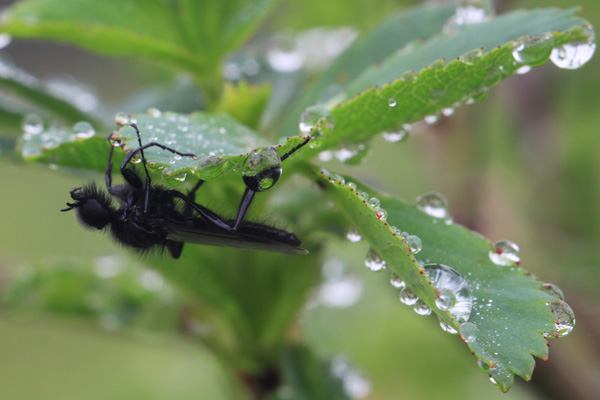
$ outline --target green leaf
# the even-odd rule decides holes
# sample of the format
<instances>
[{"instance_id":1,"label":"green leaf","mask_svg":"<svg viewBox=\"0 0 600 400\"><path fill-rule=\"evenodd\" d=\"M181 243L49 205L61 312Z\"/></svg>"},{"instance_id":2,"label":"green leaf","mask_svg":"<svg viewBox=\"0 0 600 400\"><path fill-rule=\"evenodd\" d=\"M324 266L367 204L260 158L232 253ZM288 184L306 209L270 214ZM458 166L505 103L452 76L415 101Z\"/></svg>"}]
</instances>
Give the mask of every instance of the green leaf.
<instances>
[{"instance_id":1,"label":"green leaf","mask_svg":"<svg viewBox=\"0 0 600 400\"><path fill-rule=\"evenodd\" d=\"M553 9L544 9L527 12L521 11L512 12L483 23L466 26L454 35L437 35L422 44L412 44L403 51L395 53L383 62L367 69L358 77L346 85L345 93L350 99L334 107L331 112L335 128L323 138L322 149L331 148L343 143L359 142L387 130L397 130L404 124L418 121L429 115L438 116L444 110L451 110L462 104L483 98L489 88L515 73L523 64L516 62L513 56L515 41L524 35L552 35L547 39L548 49L589 39L583 28L589 24L575 15L576 9L564 11ZM538 60L537 65L548 60L550 50L542 60Z\"/></svg>"},{"instance_id":2,"label":"green leaf","mask_svg":"<svg viewBox=\"0 0 600 400\"><path fill-rule=\"evenodd\" d=\"M139 147L136 131L128 124L135 122L141 134L142 143L156 142L184 153L193 153L196 157L180 157L158 147L152 147L144 151L150 171L161 173L166 183L173 186L179 186L188 174L193 175L201 179L210 180L239 171L245 160L248 153L254 149L269 145L268 141L259 136L256 132L239 123L227 115L199 112L184 115L170 112L163 113L151 108L147 114L120 115L122 126L112 133L111 140L121 143L126 153ZM106 138L96 135L88 139L83 139L81 134L70 128L58 126L44 126L43 130L34 134L25 134L19 145L22 157L29 161L53 164L53 165L83 168L101 171L105 170L110 147ZM280 156L302 143L306 139L299 137L288 138L281 144L272 144ZM117 150L112 165L119 165L124 156L122 151Z\"/></svg>"},{"instance_id":3,"label":"green leaf","mask_svg":"<svg viewBox=\"0 0 600 400\"><path fill-rule=\"evenodd\" d=\"M168 113L141 114L131 115L124 123L135 122L142 133L142 143L157 142L184 153L192 153L197 157L178 157L169 152L155 147L144 150L150 169L163 169L163 177L176 186L186 174L192 174L201 179L211 180L240 169L250 151L259 147L267 146L270 144L255 132L226 115L201 112L185 115L166 112ZM125 141L124 148L126 152L139 147L136 132L130 125L123 125L113 135L113 139L121 139ZM273 144L280 156L288 152L306 139L299 137L285 139L283 144Z\"/></svg>"},{"instance_id":4,"label":"green leaf","mask_svg":"<svg viewBox=\"0 0 600 400\"><path fill-rule=\"evenodd\" d=\"M281 369L286 390L281 396L273 396L272 400L280 399L309 400L317 399L340 400L346 400L351 398L345 393L342 378L333 375L331 365L320 360L307 348L302 346L296 346L286 349L283 357Z\"/></svg>"},{"instance_id":5,"label":"green leaf","mask_svg":"<svg viewBox=\"0 0 600 400\"><path fill-rule=\"evenodd\" d=\"M432 7L428 6L419 6L389 17L364 37L357 40L335 60L333 64L308 87L290 111L284 125L284 131L293 133L297 130L298 118L302 111L308 106L319 103L324 92L338 87L341 91L347 83L353 81L368 67L384 60L399 49L414 41L429 38L441 30L445 23L455 11L453 6Z\"/></svg>"},{"instance_id":6,"label":"green leaf","mask_svg":"<svg viewBox=\"0 0 600 400\"><path fill-rule=\"evenodd\" d=\"M25 133L18 144L18 149L21 155L26 161L43 163L58 166L89 169L99 171L105 171L107 166L108 154L110 148L107 138L95 134L90 138L82 138L80 132L76 132L73 128L66 128L62 126L45 126L40 132L32 133ZM120 163L124 156L121 152L116 152L113 164Z\"/></svg>"},{"instance_id":7,"label":"green leaf","mask_svg":"<svg viewBox=\"0 0 600 400\"><path fill-rule=\"evenodd\" d=\"M513 373L527 380L531 379L534 363L532 355L546 359L549 351L543 333L550 335L556 333L555 318L547 303L558 303L557 299L542 290L543 284L517 265L500 266L493 263L488 254L495 249L491 242L459 225L431 216L414 206L380 193L361 184L355 190L355 185L345 184L336 176L329 176L322 172L313 172L317 180L329 196L368 242L373 250L384 259L389 269L400 277L413 292L446 324L459 331L460 326L450 313L440 310L436 305L436 299L439 295L427 277L423 268L418 262L443 264L455 269L467 282L473 295L473 307L468 322L474 324L478 331L476 340L467 344L474 355L484 363L495 367L486 371L503 391L507 391L513 383ZM393 229L394 225L422 239L423 249L417 254L412 254L402 239ZM368 197L375 197L381 201L381 208L387 211L387 220L377 215L378 210L368 204Z\"/></svg>"},{"instance_id":8,"label":"green leaf","mask_svg":"<svg viewBox=\"0 0 600 400\"><path fill-rule=\"evenodd\" d=\"M47 263L33 267L24 265L18 268L16 273L3 287L2 306L7 310L14 312L44 312L95 319L103 327L111 330L123 328L142 330L150 332L165 331L178 331L180 326L179 315L183 302L180 296L170 287L165 285L162 277L153 271L145 270L116 257L104 257L94 260L72 260Z\"/></svg>"},{"instance_id":9,"label":"green leaf","mask_svg":"<svg viewBox=\"0 0 600 400\"><path fill-rule=\"evenodd\" d=\"M36 78L17 68L4 62L0 62L0 89L3 95L0 99L0 107L9 118L3 120L6 125L9 120L12 127L14 126L18 117L22 120L24 114L34 110L50 117L64 122L73 124L79 121L88 121L97 126L102 126L92 115L80 110L77 106L50 93Z\"/></svg>"},{"instance_id":10,"label":"green leaf","mask_svg":"<svg viewBox=\"0 0 600 400\"><path fill-rule=\"evenodd\" d=\"M0 30L16 37L49 39L73 44L98 53L116 56L141 56L172 65L191 72L204 89L212 95L220 89L220 63L225 54L229 53L253 32L259 22L266 14L275 0L231 1L213 0L209 1L175 0L169 1L137 0L102 1L86 0L38 0L19 2L4 13Z\"/></svg>"}]
</instances>

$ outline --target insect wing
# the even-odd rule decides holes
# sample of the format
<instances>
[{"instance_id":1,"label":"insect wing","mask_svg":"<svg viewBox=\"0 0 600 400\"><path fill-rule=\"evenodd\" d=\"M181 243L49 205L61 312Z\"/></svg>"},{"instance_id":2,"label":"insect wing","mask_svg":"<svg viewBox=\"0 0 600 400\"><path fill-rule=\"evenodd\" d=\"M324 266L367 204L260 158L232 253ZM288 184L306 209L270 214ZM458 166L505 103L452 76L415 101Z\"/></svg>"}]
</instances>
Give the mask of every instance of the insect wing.
<instances>
[{"instance_id":1,"label":"insect wing","mask_svg":"<svg viewBox=\"0 0 600 400\"><path fill-rule=\"evenodd\" d=\"M173 224L164 227L168 240L213 246L218 246L257 250L290 254L305 254L309 252L305 249L299 247L301 243L294 235L285 231L263 225L255 224L245 224L241 226L235 231L226 231L221 229L202 226L196 226Z\"/></svg>"}]
</instances>

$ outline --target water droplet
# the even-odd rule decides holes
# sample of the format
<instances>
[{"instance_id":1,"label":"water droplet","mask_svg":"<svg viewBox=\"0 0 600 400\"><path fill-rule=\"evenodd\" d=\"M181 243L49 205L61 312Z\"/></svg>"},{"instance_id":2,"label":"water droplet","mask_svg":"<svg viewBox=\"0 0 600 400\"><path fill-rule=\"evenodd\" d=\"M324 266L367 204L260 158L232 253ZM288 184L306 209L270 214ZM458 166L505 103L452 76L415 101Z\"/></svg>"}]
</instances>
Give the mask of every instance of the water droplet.
<instances>
[{"instance_id":1,"label":"water droplet","mask_svg":"<svg viewBox=\"0 0 600 400\"><path fill-rule=\"evenodd\" d=\"M454 327L448 324L442 320L440 318L439 323L440 321L440 327L446 332L452 334L457 334L458 332Z\"/></svg>"},{"instance_id":2,"label":"water droplet","mask_svg":"<svg viewBox=\"0 0 600 400\"><path fill-rule=\"evenodd\" d=\"M156 118L160 117L162 114L162 112L157 108L153 107L146 109L146 114Z\"/></svg>"},{"instance_id":3,"label":"water droplet","mask_svg":"<svg viewBox=\"0 0 600 400\"><path fill-rule=\"evenodd\" d=\"M372 271L380 271L386 268L386 262L371 248L370 248L367 253L365 260L365 264L367 268L368 268Z\"/></svg>"},{"instance_id":4,"label":"water droplet","mask_svg":"<svg viewBox=\"0 0 600 400\"><path fill-rule=\"evenodd\" d=\"M346 235L347 239L352 242L355 243L360 242L362 238L356 227L352 226L351 226L348 231Z\"/></svg>"},{"instance_id":5,"label":"water droplet","mask_svg":"<svg viewBox=\"0 0 600 400\"><path fill-rule=\"evenodd\" d=\"M446 218L449 216L448 211L448 203L445 197L439 193L435 192L430 192L417 197L416 204L417 208L431 216L437 218Z\"/></svg>"},{"instance_id":6,"label":"water droplet","mask_svg":"<svg viewBox=\"0 0 600 400\"><path fill-rule=\"evenodd\" d=\"M441 111L442 115L446 116L447 117L452 116L455 112L455 108L451 107L447 107L449 108L443 108Z\"/></svg>"},{"instance_id":7,"label":"water droplet","mask_svg":"<svg viewBox=\"0 0 600 400\"><path fill-rule=\"evenodd\" d=\"M344 308L349 307L357 303L362 294L363 286L362 281L355 277L347 274L344 263L338 259L332 259L324 262L322 273L324 280L318 292L318 300L323 306L331 308Z\"/></svg>"},{"instance_id":8,"label":"water droplet","mask_svg":"<svg viewBox=\"0 0 600 400\"><path fill-rule=\"evenodd\" d=\"M265 191L273 187L279 179L282 173L282 162L276 150L272 147L267 147L254 150L246 159L242 167L242 177L244 182L249 189L259 192Z\"/></svg>"},{"instance_id":9,"label":"water droplet","mask_svg":"<svg viewBox=\"0 0 600 400\"><path fill-rule=\"evenodd\" d=\"M382 136L387 142L394 143L400 142L404 139L408 137L408 136L407 132L403 130L398 130L400 131L390 131L384 132L383 131Z\"/></svg>"},{"instance_id":10,"label":"water droplet","mask_svg":"<svg viewBox=\"0 0 600 400\"><path fill-rule=\"evenodd\" d=\"M141 284L146 290L155 292L163 290L164 284L164 279L158 272L151 270L144 270L141 275L140 280Z\"/></svg>"},{"instance_id":11,"label":"water droplet","mask_svg":"<svg viewBox=\"0 0 600 400\"><path fill-rule=\"evenodd\" d=\"M370 199L369 198L368 203L369 205L374 208L378 208L380 205L380 200L378 198L374 197Z\"/></svg>"},{"instance_id":12,"label":"water droplet","mask_svg":"<svg viewBox=\"0 0 600 400\"><path fill-rule=\"evenodd\" d=\"M95 134L95 130L91 124L89 122L85 121L80 121L75 124L72 129L75 133L75 136L80 139L86 139L94 136Z\"/></svg>"},{"instance_id":13,"label":"water droplet","mask_svg":"<svg viewBox=\"0 0 600 400\"><path fill-rule=\"evenodd\" d=\"M490 250L489 255L492 262L497 265L504 266L508 266L520 263L520 258L519 254L520 250L517 244L511 241L507 240L501 240L494 243L494 249Z\"/></svg>"},{"instance_id":14,"label":"water droplet","mask_svg":"<svg viewBox=\"0 0 600 400\"><path fill-rule=\"evenodd\" d=\"M357 185L353 182L348 182L346 185L346 187L352 190L356 191L357 189Z\"/></svg>"},{"instance_id":15,"label":"water droplet","mask_svg":"<svg viewBox=\"0 0 600 400\"><path fill-rule=\"evenodd\" d=\"M400 290L399 297L401 302L406 305L411 306L415 304L419 299L418 296L407 287L405 287Z\"/></svg>"},{"instance_id":16,"label":"water droplet","mask_svg":"<svg viewBox=\"0 0 600 400\"><path fill-rule=\"evenodd\" d=\"M306 61L306 55L299 48L294 37L287 35L279 35L273 38L273 46L267 50L266 55L267 61L273 70L282 73L288 73L296 71L302 68Z\"/></svg>"},{"instance_id":17,"label":"water droplet","mask_svg":"<svg viewBox=\"0 0 600 400\"><path fill-rule=\"evenodd\" d=\"M129 115L123 112L118 112L115 116L115 123L120 126L128 124L131 122L130 119Z\"/></svg>"},{"instance_id":18,"label":"water droplet","mask_svg":"<svg viewBox=\"0 0 600 400\"><path fill-rule=\"evenodd\" d=\"M522 75L526 74L531 71L532 67L528 65L523 65L516 70L516 74Z\"/></svg>"},{"instance_id":19,"label":"water droplet","mask_svg":"<svg viewBox=\"0 0 600 400\"><path fill-rule=\"evenodd\" d=\"M175 187L179 186L183 182L184 182L187 176L186 172L182 170L171 170L163 169L162 174L162 178L164 183L171 187Z\"/></svg>"},{"instance_id":20,"label":"water droplet","mask_svg":"<svg viewBox=\"0 0 600 400\"><path fill-rule=\"evenodd\" d=\"M389 108L390 107L395 107L397 104L397 102L395 98L390 98L388 101Z\"/></svg>"},{"instance_id":21,"label":"water droplet","mask_svg":"<svg viewBox=\"0 0 600 400\"><path fill-rule=\"evenodd\" d=\"M44 127L44 123L42 118L39 114L35 113L27 113L24 117L22 123L22 127L24 134L35 135L42 133Z\"/></svg>"},{"instance_id":22,"label":"water droplet","mask_svg":"<svg viewBox=\"0 0 600 400\"><path fill-rule=\"evenodd\" d=\"M556 303L549 304L556 319L556 334L560 337L568 335L573 329L576 323L576 321L574 313L570 306L564 301L560 301Z\"/></svg>"},{"instance_id":23,"label":"water droplet","mask_svg":"<svg viewBox=\"0 0 600 400\"><path fill-rule=\"evenodd\" d=\"M473 65L475 60L481 57L483 53L483 49L479 48L474 50L473 50L466 53L458 59L463 63L469 65Z\"/></svg>"},{"instance_id":24,"label":"water droplet","mask_svg":"<svg viewBox=\"0 0 600 400\"><path fill-rule=\"evenodd\" d=\"M402 232L401 229L395 226L393 226L389 229L391 229L393 233L397 236L401 236Z\"/></svg>"},{"instance_id":25,"label":"water droplet","mask_svg":"<svg viewBox=\"0 0 600 400\"><path fill-rule=\"evenodd\" d=\"M408 82L416 82L418 78L418 74L414 71L411 70L404 72L402 76L401 77L402 80Z\"/></svg>"},{"instance_id":26,"label":"water droplet","mask_svg":"<svg viewBox=\"0 0 600 400\"><path fill-rule=\"evenodd\" d=\"M478 330L476 326L472 323L470 322L465 322L461 324L460 324L459 328L461 336L464 341L464 342L469 343L473 342L477 339L478 335Z\"/></svg>"},{"instance_id":27,"label":"water droplet","mask_svg":"<svg viewBox=\"0 0 600 400\"><path fill-rule=\"evenodd\" d=\"M465 26L473 24L481 23L492 18L495 13L491 0L467 0L462 2L456 10L454 15L447 21L443 28L443 32L449 35L454 34L460 29Z\"/></svg>"},{"instance_id":28,"label":"water droplet","mask_svg":"<svg viewBox=\"0 0 600 400\"><path fill-rule=\"evenodd\" d=\"M444 311L448 311L458 323L468 321L470 316L473 303L473 300L470 288L466 280L455 270L447 265L439 264L426 264L424 267L425 274L439 295L443 300L438 304L439 297L436 301L436 307L442 305Z\"/></svg>"},{"instance_id":29,"label":"water droplet","mask_svg":"<svg viewBox=\"0 0 600 400\"><path fill-rule=\"evenodd\" d=\"M390 282L393 287L398 288L402 288L406 287L406 283L397 275L393 272L392 271L390 278Z\"/></svg>"},{"instance_id":30,"label":"water droplet","mask_svg":"<svg viewBox=\"0 0 600 400\"><path fill-rule=\"evenodd\" d=\"M546 284L543 284L542 290L548 294L560 300L564 300L564 295L561 289L557 286L553 284L549 283L544 283Z\"/></svg>"},{"instance_id":31,"label":"water droplet","mask_svg":"<svg viewBox=\"0 0 600 400\"><path fill-rule=\"evenodd\" d=\"M365 397L371 392L371 383L362 373L351 367L346 358L342 356L336 356L331 359L330 369L332 374L341 380L344 392L351 399L357 399Z\"/></svg>"},{"instance_id":32,"label":"water droplet","mask_svg":"<svg viewBox=\"0 0 600 400\"><path fill-rule=\"evenodd\" d=\"M439 114L431 114L433 115L428 115L424 117L424 121L428 124L432 125L438 122L440 118Z\"/></svg>"},{"instance_id":33,"label":"water droplet","mask_svg":"<svg viewBox=\"0 0 600 400\"><path fill-rule=\"evenodd\" d=\"M417 314L425 316L430 315L432 311L427 305L424 301L419 299L415 304L413 309Z\"/></svg>"},{"instance_id":34,"label":"water droplet","mask_svg":"<svg viewBox=\"0 0 600 400\"><path fill-rule=\"evenodd\" d=\"M456 297L453 291L446 289L441 289L439 294L435 301L436 305L440 310L445 311L449 311L456 303Z\"/></svg>"},{"instance_id":35,"label":"water droplet","mask_svg":"<svg viewBox=\"0 0 600 400\"><path fill-rule=\"evenodd\" d=\"M575 43L568 43L552 50L550 58L551 60L557 67L565 69L575 69L579 68L588 62L594 54L596 46L595 35L592 25L588 25L583 29L583 33L587 35L589 39Z\"/></svg>"},{"instance_id":36,"label":"water droplet","mask_svg":"<svg viewBox=\"0 0 600 400\"><path fill-rule=\"evenodd\" d=\"M330 178L332 182L338 184L342 186L345 185L345 181L344 177L338 174L332 174Z\"/></svg>"},{"instance_id":37,"label":"water droplet","mask_svg":"<svg viewBox=\"0 0 600 400\"><path fill-rule=\"evenodd\" d=\"M332 160L334 157L334 156L333 152L329 150L324 150L326 151L321 151L318 155L319 160L323 162L327 162Z\"/></svg>"},{"instance_id":38,"label":"water droplet","mask_svg":"<svg viewBox=\"0 0 600 400\"><path fill-rule=\"evenodd\" d=\"M382 221L386 221L387 219L387 211L381 208L377 208L376 211L376 215L378 219Z\"/></svg>"},{"instance_id":39,"label":"water droplet","mask_svg":"<svg viewBox=\"0 0 600 400\"><path fill-rule=\"evenodd\" d=\"M365 157L370 151L369 146L364 143L353 143L351 144L346 144L341 148L335 151L334 154L337 159L347 164L356 165L363 161Z\"/></svg>"},{"instance_id":40,"label":"water droplet","mask_svg":"<svg viewBox=\"0 0 600 400\"><path fill-rule=\"evenodd\" d=\"M549 58L553 48L553 35L545 32L544 34L534 35L533 36L527 35L523 36L515 41L512 48L513 49L512 54L515 60L520 63L531 66L539 66L546 62Z\"/></svg>"},{"instance_id":41,"label":"water droplet","mask_svg":"<svg viewBox=\"0 0 600 400\"><path fill-rule=\"evenodd\" d=\"M358 196L360 196L362 200L367 201L369 198L369 194L366 192L362 192L358 194L360 195Z\"/></svg>"},{"instance_id":42,"label":"water droplet","mask_svg":"<svg viewBox=\"0 0 600 400\"><path fill-rule=\"evenodd\" d=\"M12 37L8 34L7 33L3 33L1 34L0 35L0 49L2 49L9 45L12 41Z\"/></svg>"},{"instance_id":43,"label":"water droplet","mask_svg":"<svg viewBox=\"0 0 600 400\"><path fill-rule=\"evenodd\" d=\"M410 235L403 239L405 243L409 248L411 252L411 253L415 254L419 253L422 249L423 245L421 240L418 236L414 235Z\"/></svg>"},{"instance_id":44,"label":"water droplet","mask_svg":"<svg viewBox=\"0 0 600 400\"><path fill-rule=\"evenodd\" d=\"M334 128L333 120L330 111L323 106L318 105L307 107L300 117L299 128L301 133L305 135L311 135L318 139L318 137L329 133Z\"/></svg>"},{"instance_id":45,"label":"water droplet","mask_svg":"<svg viewBox=\"0 0 600 400\"><path fill-rule=\"evenodd\" d=\"M488 362L484 360L478 358L477 363L479 367L484 373L489 374L495 370L496 368L492 362Z\"/></svg>"},{"instance_id":46,"label":"water droplet","mask_svg":"<svg viewBox=\"0 0 600 400\"><path fill-rule=\"evenodd\" d=\"M124 142L122 138L113 133L110 137L109 140L110 143L115 147L122 147Z\"/></svg>"},{"instance_id":47,"label":"water droplet","mask_svg":"<svg viewBox=\"0 0 600 400\"><path fill-rule=\"evenodd\" d=\"M242 62L241 69L242 72L247 76L255 76L259 73L261 69L261 65L260 64L256 59L252 58L248 58Z\"/></svg>"}]
</instances>

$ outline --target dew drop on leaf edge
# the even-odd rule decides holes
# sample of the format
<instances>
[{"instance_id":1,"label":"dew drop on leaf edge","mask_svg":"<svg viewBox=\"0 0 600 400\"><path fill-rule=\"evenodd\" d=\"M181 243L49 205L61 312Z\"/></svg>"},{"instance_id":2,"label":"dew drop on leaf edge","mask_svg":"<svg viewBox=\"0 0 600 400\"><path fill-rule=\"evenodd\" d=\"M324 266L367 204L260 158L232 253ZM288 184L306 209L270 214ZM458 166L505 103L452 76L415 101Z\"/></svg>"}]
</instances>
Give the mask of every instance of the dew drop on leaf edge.
<instances>
[{"instance_id":1,"label":"dew drop on leaf edge","mask_svg":"<svg viewBox=\"0 0 600 400\"><path fill-rule=\"evenodd\" d=\"M494 243L493 248L489 253L489 257L492 262L497 265L502 266L509 266L515 264L519 265L520 259L520 251L519 246L515 243L511 241L507 240L501 240Z\"/></svg>"},{"instance_id":2,"label":"dew drop on leaf edge","mask_svg":"<svg viewBox=\"0 0 600 400\"><path fill-rule=\"evenodd\" d=\"M282 161L274 147L266 147L265 148L257 149L250 153L242 165L242 178L247 187L251 190L258 192L266 191L274 186L279 179L282 173Z\"/></svg>"},{"instance_id":3,"label":"dew drop on leaf edge","mask_svg":"<svg viewBox=\"0 0 600 400\"><path fill-rule=\"evenodd\" d=\"M596 43L594 30L592 26L588 24L583 30L583 33L587 35L588 39L584 41L580 41L576 43L567 43L559 47L553 49L549 59L559 68L568 69L578 69L587 63L592 57L596 48Z\"/></svg>"},{"instance_id":4,"label":"dew drop on leaf edge","mask_svg":"<svg viewBox=\"0 0 600 400\"><path fill-rule=\"evenodd\" d=\"M473 304L473 298L471 290L467 281L453 268L443 264L426 264L423 268L427 277L440 296L444 296L443 310L449 312L455 320L459 323L465 322L469 320ZM438 300L436 304L439 308Z\"/></svg>"}]
</instances>

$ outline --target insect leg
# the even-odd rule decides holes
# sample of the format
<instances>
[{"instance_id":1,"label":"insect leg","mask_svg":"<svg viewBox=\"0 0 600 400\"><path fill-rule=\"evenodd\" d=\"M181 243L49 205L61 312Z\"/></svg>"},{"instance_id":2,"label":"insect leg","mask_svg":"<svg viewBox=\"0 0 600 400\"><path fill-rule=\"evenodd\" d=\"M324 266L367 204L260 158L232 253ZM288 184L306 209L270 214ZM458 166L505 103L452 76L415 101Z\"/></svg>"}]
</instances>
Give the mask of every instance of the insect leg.
<instances>
[{"instance_id":1,"label":"insect leg","mask_svg":"<svg viewBox=\"0 0 600 400\"><path fill-rule=\"evenodd\" d=\"M256 193L255 191L248 188L246 188L239 206L235 224L233 227L233 230L237 230L243 219L247 211L250 206L254 196Z\"/></svg>"},{"instance_id":2,"label":"insect leg","mask_svg":"<svg viewBox=\"0 0 600 400\"><path fill-rule=\"evenodd\" d=\"M169 193L175 197L182 199L186 204L197 212L206 220L217 227L225 230L230 231L235 230L223 220L215 213L207 208L200 205L196 203L187 196L180 192L176 190L170 190Z\"/></svg>"},{"instance_id":3,"label":"insect leg","mask_svg":"<svg viewBox=\"0 0 600 400\"><path fill-rule=\"evenodd\" d=\"M129 125L135 129L140 147L127 153L120 169L121 173L124 177L133 187L138 182L132 182L133 178L126 173L126 168L136 154L140 151L142 158L142 162L146 177L144 213L147 213L149 203L151 183L151 179L146 165L146 161L144 153L144 149L155 146L181 156L197 158L195 154L189 153L182 153L178 151L156 142L152 142L142 145L141 136L136 124Z\"/></svg>"},{"instance_id":4,"label":"insect leg","mask_svg":"<svg viewBox=\"0 0 600 400\"><path fill-rule=\"evenodd\" d=\"M279 158L281 158L281 161L283 161L296 151L306 145L311 139L310 135L307 139L306 139L301 143Z\"/></svg>"},{"instance_id":5,"label":"insect leg","mask_svg":"<svg viewBox=\"0 0 600 400\"><path fill-rule=\"evenodd\" d=\"M112 187L112 159L114 150L114 146L111 144L108 160L108 163L105 174L105 180L106 186L109 192L111 191ZM110 139L112 136L112 132L110 136L109 134L109 142L110 144Z\"/></svg>"}]
</instances>

